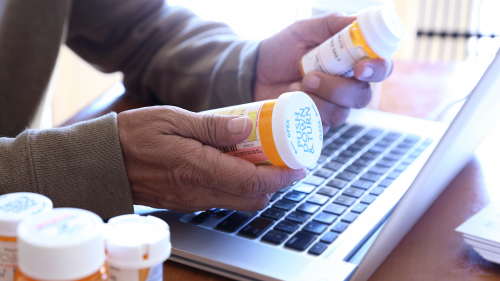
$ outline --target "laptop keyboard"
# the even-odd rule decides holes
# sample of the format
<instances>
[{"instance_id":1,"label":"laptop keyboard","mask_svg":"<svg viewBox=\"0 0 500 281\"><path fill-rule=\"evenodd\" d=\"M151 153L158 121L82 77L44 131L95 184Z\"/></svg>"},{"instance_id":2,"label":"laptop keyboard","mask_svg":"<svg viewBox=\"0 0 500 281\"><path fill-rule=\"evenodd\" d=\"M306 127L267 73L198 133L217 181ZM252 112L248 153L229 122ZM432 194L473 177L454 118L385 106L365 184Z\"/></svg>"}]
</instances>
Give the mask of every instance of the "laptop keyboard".
<instances>
[{"instance_id":1,"label":"laptop keyboard","mask_svg":"<svg viewBox=\"0 0 500 281\"><path fill-rule=\"evenodd\" d=\"M275 245L282 245L286 248L308 253L316 256L321 254L376 200L384 191L431 143L430 139L424 140L417 136L391 132L354 125L345 125L329 130L324 137L324 146L319 161L308 169L308 176L303 180L275 193L271 198L267 207L260 211L252 212L233 211L216 208L202 212L191 218L189 222L206 227L205 222L211 219L217 219L221 222L208 224L209 228L228 233L236 233L240 236Z\"/></svg>"}]
</instances>

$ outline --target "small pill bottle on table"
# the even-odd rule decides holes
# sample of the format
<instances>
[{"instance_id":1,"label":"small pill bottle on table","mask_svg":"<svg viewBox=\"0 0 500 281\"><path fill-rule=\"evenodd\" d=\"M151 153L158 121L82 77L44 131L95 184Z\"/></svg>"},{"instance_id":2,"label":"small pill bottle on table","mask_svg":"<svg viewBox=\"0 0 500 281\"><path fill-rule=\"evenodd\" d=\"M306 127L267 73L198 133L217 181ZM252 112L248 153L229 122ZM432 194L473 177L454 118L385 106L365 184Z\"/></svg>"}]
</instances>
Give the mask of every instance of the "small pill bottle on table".
<instances>
[{"instance_id":1,"label":"small pill bottle on table","mask_svg":"<svg viewBox=\"0 0 500 281\"><path fill-rule=\"evenodd\" d=\"M364 58L381 59L389 59L400 47L405 35L405 28L398 14L393 10L385 6L380 7L373 7L363 11L357 15L357 20L303 56L299 63L300 70L303 76L312 71L318 71L329 74L349 78L354 76L354 64Z\"/></svg>"},{"instance_id":2,"label":"small pill bottle on table","mask_svg":"<svg viewBox=\"0 0 500 281\"><path fill-rule=\"evenodd\" d=\"M17 230L18 226L23 219L41 213L49 211L54 207L50 199L42 195L33 193L20 192L18 193L11 193L0 196L0 281L13 281L17 265Z\"/></svg>"},{"instance_id":3,"label":"small pill bottle on table","mask_svg":"<svg viewBox=\"0 0 500 281\"><path fill-rule=\"evenodd\" d=\"M105 235L105 244L110 280L117 281L163 281L163 262L170 256L171 250L169 226L162 220L153 216L149 216L145 217L134 214L135 215L123 215L110 219L106 228Z\"/></svg>"},{"instance_id":4,"label":"small pill bottle on table","mask_svg":"<svg viewBox=\"0 0 500 281\"><path fill-rule=\"evenodd\" d=\"M21 222L18 228L18 268L15 281L99 281L108 280L105 264L105 254L103 232L103 220L94 213L84 210L72 208L56 208L51 211L27 218Z\"/></svg>"},{"instance_id":5,"label":"small pill bottle on table","mask_svg":"<svg viewBox=\"0 0 500 281\"><path fill-rule=\"evenodd\" d=\"M234 146L218 148L223 152L249 161L257 165L272 165L297 169L308 167L316 163L320 155L323 142L323 132L320 114L313 100L305 93L298 91L281 94L276 100L268 100L206 111L199 114L216 114L238 116L247 116L251 118L253 125L252 131L246 140Z\"/></svg>"}]
</instances>

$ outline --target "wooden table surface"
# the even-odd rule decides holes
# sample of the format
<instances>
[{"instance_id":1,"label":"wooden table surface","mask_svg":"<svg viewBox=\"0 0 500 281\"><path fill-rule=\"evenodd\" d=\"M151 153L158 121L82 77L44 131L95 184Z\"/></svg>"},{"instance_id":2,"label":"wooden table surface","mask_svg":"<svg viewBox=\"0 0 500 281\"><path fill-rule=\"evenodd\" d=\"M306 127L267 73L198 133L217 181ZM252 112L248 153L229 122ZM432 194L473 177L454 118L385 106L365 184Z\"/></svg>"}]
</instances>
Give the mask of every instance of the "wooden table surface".
<instances>
[{"instance_id":1,"label":"wooden table surface","mask_svg":"<svg viewBox=\"0 0 500 281\"><path fill-rule=\"evenodd\" d=\"M500 182L495 169L497 168L490 158L500 159L500 150L495 150L496 136L500 142L500 126L496 126L499 133L488 137L485 143L491 143L488 147L484 144L479 149L484 157L476 157L469 162L385 260L369 280L373 281L408 280L500 280L500 265L491 263L483 259L463 241L462 236L453 229L494 200L500 199L500 192L496 191ZM445 104L467 95L485 68L483 63L465 62L441 63L437 64L408 62L396 62L393 74L382 86L380 101L376 106L380 110L422 118L436 117ZM122 94L123 88L117 86L65 123L66 125L96 117L111 111L120 112L128 109L150 105L141 101L133 100ZM220 281L229 279L167 260L164 265L164 280L215 280Z\"/></svg>"}]
</instances>

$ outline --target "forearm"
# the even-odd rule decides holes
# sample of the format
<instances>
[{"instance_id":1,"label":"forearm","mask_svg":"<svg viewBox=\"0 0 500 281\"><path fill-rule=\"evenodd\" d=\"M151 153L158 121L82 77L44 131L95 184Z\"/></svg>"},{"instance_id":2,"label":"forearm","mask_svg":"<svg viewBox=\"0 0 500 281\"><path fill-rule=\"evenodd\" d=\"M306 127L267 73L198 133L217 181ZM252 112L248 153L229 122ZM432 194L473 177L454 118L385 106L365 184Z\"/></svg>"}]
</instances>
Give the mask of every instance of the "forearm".
<instances>
[{"instance_id":1,"label":"forearm","mask_svg":"<svg viewBox=\"0 0 500 281\"><path fill-rule=\"evenodd\" d=\"M133 212L132 199L127 175L124 167L116 120L116 114L112 113L100 118L58 129L44 130L26 130L15 138L0 138L0 194L15 192L33 192L45 195L53 201L55 207L73 207L86 209L92 211L105 218Z\"/></svg>"},{"instance_id":2,"label":"forearm","mask_svg":"<svg viewBox=\"0 0 500 281\"><path fill-rule=\"evenodd\" d=\"M75 0L73 5L67 44L79 55L100 69L107 72L120 71L124 72L124 83L129 94L139 95L143 98L186 108L193 111L200 111L205 109L243 103L252 101L252 86L259 42L242 41L226 24L203 21L187 9L180 7L169 7L164 0L125 0L121 1L107 0Z\"/></svg>"}]
</instances>

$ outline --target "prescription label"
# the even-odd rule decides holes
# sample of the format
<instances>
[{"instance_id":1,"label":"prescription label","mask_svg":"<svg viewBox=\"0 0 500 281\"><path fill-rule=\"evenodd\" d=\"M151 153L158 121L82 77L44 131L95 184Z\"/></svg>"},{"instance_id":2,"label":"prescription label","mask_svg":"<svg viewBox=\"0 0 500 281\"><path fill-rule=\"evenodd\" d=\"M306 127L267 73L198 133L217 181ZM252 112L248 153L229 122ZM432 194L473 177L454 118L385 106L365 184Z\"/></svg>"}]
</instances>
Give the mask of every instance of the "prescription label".
<instances>
[{"instance_id":1,"label":"prescription label","mask_svg":"<svg viewBox=\"0 0 500 281\"><path fill-rule=\"evenodd\" d=\"M17 264L17 247L16 242L9 242L0 240L0 281L13 281Z\"/></svg>"},{"instance_id":2,"label":"prescription label","mask_svg":"<svg viewBox=\"0 0 500 281\"><path fill-rule=\"evenodd\" d=\"M109 280L112 281L163 281L163 264L161 263L157 265L150 268L142 269L139 270L135 269L123 269L112 266L109 266Z\"/></svg>"},{"instance_id":3,"label":"prescription label","mask_svg":"<svg viewBox=\"0 0 500 281\"><path fill-rule=\"evenodd\" d=\"M217 148L224 153L244 159L253 163L256 165L272 165L264 152L261 142L259 131L259 117L265 102L257 102L236 106L207 111L202 113L211 113L223 115L240 116L249 116L253 124L251 132L246 140L233 146Z\"/></svg>"},{"instance_id":4,"label":"prescription label","mask_svg":"<svg viewBox=\"0 0 500 281\"><path fill-rule=\"evenodd\" d=\"M354 66L356 62L368 56L368 55L364 50L362 45L354 43L350 35L351 29L356 27L353 25L349 25L328 40L324 42L319 46L308 53L303 57L301 61L304 73L308 73L312 71L318 71L329 74L349 78L354 76Z\"/></svg>"}]
</instances>

